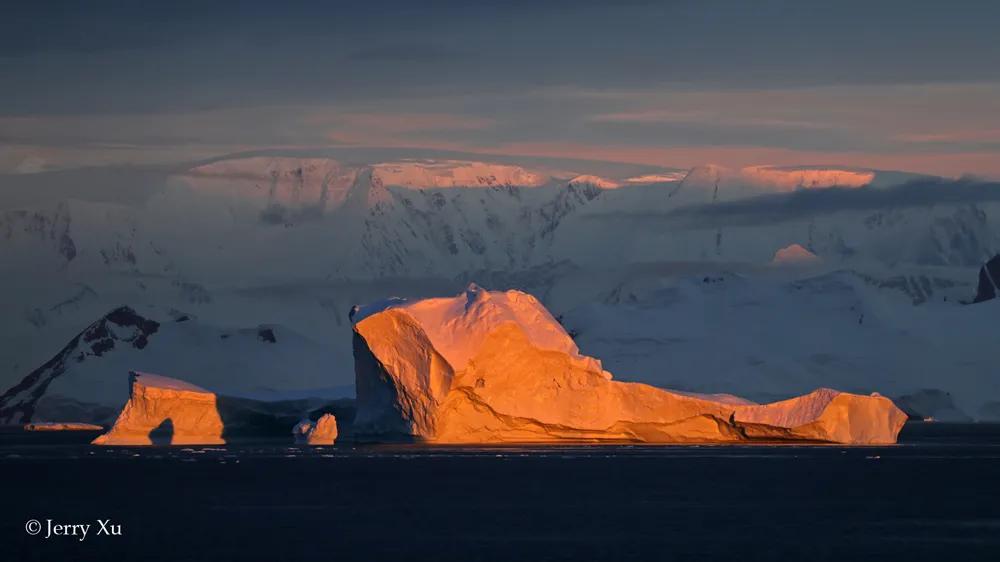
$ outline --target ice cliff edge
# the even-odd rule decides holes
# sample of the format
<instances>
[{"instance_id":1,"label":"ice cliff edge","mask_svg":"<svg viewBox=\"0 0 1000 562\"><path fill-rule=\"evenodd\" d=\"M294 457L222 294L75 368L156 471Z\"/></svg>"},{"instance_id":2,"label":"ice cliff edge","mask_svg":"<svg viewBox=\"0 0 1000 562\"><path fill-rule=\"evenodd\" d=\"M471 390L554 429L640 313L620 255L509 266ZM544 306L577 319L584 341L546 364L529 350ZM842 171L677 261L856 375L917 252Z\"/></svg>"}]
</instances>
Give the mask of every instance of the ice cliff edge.
<instances>
[{"instance_id":1,"label":"ice cliff edge","mask_svg":"<svg viewBox=\"0 0 1000 562\"><path fill-rule=\"evenodd\" d=\"M865 396L824 389L780 402L762 405L740 399L668 391L644 384L615 382L598 360L581 355L573 340L537 299L520 291L490 292L474 285L455 297L409 301L394 299L352 310L358 413L352 430L359 438L408 440L431 443L467 443L591 441L669 443L698 442L793 441L857 444L894 443L907 416L888 399L878 395Z\"/></svg>"}]
</instances>

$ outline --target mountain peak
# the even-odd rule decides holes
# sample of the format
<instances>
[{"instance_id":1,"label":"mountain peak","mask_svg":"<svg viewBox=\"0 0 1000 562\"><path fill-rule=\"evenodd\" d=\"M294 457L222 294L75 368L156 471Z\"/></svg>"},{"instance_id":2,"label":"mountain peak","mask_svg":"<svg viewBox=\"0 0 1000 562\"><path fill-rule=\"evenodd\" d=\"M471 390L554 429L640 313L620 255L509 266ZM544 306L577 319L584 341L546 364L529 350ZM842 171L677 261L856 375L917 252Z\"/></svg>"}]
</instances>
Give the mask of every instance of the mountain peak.
<instances>
[{"instance_id":1,"label":"mountain peak","mask_svg":"<svg viewBox=\"0 0 1000 562\"><path fill-rule=\"evenodd\" d=\"M519 166L473 161L449 160L403 160L399 161L380 163L372 165L373 175L381 180L384 185L415 189L428 188L484 188L506 186L538 187L551 181L551 176L541 172L529 170Z\"/></svg>"},{"instance_id":2,"label":"mountain peak","mask_svg":"<svg viewBox=\"0 0 1000 562\"><path fill-rule=\"evenodd\" d=\"M858 188L871 184L875 178L875 172L871 170L844 167L808 166L787 167L777 166L750 166L740 170L739 175L747 182L754 185L765 186L776 191L790 191L796 189L809 189L835 187L850 188Z\"/></svg>"},{"instance_id":3,"label":"mountain peak","mask_svg":"<svg viewBox=\"0 0 1000 562\"><path fill-rule=\"evenodd\" d=\"M803 265L816 263L821 261L819 257L804 247L794 242L793 244L777 250L772 258L771 263L777 265Z\"/></svg>"},{"instance_id":4,"label":"mountain peak","mask_svg":"<svg viewBox=\"0 0 1000 562\"><path fill-rule=\"evenodd\" d=\"M572 186L581 184L594 186L600 189L616 189L622 186L621 184L615 181L594 175L579 175L570 180L567 184Z\"/></svg>"}]
</instances>

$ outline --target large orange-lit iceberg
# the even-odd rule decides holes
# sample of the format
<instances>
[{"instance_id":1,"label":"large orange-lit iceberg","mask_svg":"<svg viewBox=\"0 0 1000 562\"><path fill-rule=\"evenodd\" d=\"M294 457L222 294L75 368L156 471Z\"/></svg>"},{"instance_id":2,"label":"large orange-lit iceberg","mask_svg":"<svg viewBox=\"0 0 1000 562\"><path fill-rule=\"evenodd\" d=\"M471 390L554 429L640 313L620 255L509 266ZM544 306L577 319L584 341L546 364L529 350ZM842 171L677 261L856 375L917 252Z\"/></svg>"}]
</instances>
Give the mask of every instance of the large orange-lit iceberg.
<instances>
[{"instance_id":1,"label":"large orange-lit iceberg","mask_svg":"<svg viewBox=\"0 0 1000 562\"><path fill-rule=\"evenodd\" d=\"M138 372L130 372L130 397L111 429L92 442L98 445L144 445L161 444L184 445L203 445L224 444L223 433L224 426L218 408L216 395L195 385L179 380L162 376Z\"/></svg>"},{"instance_id":2,"label":"large orange-lit iceberg","mask_svg":"<svg viewBox=\"0 0 1000 562\"><path fill-rule=\"evenodd\" d=\"M490 292L472 285L460 296L410 302L394 299L352 311L358 408L353 430L357 437L457 444L517 442L540 443L572 441L674 443L697 442L798 441L855 444L893 444L907 416L889 400L876 394L865 396L823 389L785 401L762 405L728 395L702 395L669 391L643 384L616 382L597 359L581 355L573 340L535 297L518 291Z\"/></svg>"}]
</instances>

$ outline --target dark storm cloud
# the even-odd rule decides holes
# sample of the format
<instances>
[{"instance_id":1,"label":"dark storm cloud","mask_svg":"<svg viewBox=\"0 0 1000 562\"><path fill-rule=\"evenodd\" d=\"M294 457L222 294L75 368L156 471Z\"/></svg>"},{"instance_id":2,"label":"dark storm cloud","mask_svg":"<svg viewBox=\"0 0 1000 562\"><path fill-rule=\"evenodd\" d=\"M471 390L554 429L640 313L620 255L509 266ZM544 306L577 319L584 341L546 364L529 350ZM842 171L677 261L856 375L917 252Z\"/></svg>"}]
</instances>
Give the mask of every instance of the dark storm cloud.
<instances>
[{"instance_id":1,"label":"dark storm cloud","mask_svg":"<svg viewBox=\"0 0 1000 562\"><path fill-rule=\"evenodd\" d=\"M713 228L721 226L753 225L803 219L843 211L876 211L901 208L940 205L968 204L1000 201L1000 183L964 179L953 181L938 179L925 179L886 188L838 188L797 190L791 193L766 195L736 201L686 207L662 214L643 213L641 218L674 220L681 225Z\"/></svg>"}]
</instances>

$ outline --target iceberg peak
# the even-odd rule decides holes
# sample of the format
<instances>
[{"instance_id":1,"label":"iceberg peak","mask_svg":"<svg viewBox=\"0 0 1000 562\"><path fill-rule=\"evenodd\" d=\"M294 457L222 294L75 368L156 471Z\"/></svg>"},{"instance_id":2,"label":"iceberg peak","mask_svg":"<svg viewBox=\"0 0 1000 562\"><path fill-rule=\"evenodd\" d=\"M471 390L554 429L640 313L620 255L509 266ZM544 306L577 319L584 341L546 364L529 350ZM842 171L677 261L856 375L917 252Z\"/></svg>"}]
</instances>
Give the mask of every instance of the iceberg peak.
<instances>
[{"instance_id":1,"label":"iceberg peak","mask_svg":"<svg viewBox=\"0 0 1000 562\"><path fill-rule=\"evenodd\" d=\"M467 286L465 291L466 299L466 312L473 306L479 303L483 303L488 301L491 299L489 292L473 282Z\"/></svg>"}]
</instances>

